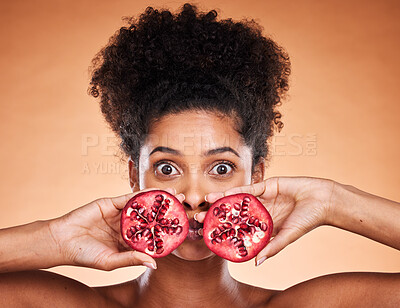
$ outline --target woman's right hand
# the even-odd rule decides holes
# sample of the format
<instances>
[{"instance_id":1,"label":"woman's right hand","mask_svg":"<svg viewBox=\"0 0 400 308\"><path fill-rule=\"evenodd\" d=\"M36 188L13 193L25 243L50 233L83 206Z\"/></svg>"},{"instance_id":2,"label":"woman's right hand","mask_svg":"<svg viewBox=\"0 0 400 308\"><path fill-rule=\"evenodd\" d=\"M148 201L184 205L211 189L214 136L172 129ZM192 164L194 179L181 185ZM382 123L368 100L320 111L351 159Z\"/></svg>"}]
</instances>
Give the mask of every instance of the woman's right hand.
<instances>
[{"instance_id":1,"label":"woman's right hand","mask_svg":"<svg viewBox=\"0 0 400 308\"><path fill-rule=\"evenodd\" d=\"M130 198L141 192L156 189L154 188L148 189L113 198L101 198L87 204L61 217L49 221L49 226L50 234L54 241L63 264L68 265L81 266L110 271L117 268L136 265L142 265L156 269L156 263L154 259L145 253L134 251L125 243L120 233L120 219L121 211ZM174 189L165 189L174 195Z\"/></svg>"}]
</instances>

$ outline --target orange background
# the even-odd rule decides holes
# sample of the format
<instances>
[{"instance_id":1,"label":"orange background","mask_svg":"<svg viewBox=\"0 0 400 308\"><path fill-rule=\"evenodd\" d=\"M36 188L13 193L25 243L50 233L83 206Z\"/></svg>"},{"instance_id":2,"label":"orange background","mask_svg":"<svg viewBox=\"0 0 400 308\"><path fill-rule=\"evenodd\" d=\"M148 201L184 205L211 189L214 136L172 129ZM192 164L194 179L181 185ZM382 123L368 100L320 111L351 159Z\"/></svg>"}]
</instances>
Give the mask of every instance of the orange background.
<instances>
[{"instance_id":1,"label":"orange background","mask_svg":"<svg viewBox=\"0 0 400 308\"><path fill-rule=\"evenodd\" d=\"M41 1L2 1L0 5L1 58L0 87L1 185L0 228L60 216L99 197L114 196L129 192L125 162L120 160L115 141L101 116L97 102L85 93L89 79L87 69L93 56L123 23L120 17L139 14L149 5L177 8L184 2L170 1ZM293 67L289 100L282 106L284 128L274 141L273 158L267 175L303 175L329 178L393 200L400 201L400 123L399 85L400 7L397 1L250 1L223 0L197 2L202 9L218 8L222 18L253 17L265 27L265 34L269 34L289 51ZM321 227L306 235L257 269L252 262L230 265L232 274L239 280L267 288L285 288L303 280L328 273L344 271L399 271L400 255L398 251L357 235L330 227ZM142 267L124 268L109 272L70 267L58 267L51 270L70 276L92 286L114 283L131 279L143 271Z\"/></svg>"}]
</instances>

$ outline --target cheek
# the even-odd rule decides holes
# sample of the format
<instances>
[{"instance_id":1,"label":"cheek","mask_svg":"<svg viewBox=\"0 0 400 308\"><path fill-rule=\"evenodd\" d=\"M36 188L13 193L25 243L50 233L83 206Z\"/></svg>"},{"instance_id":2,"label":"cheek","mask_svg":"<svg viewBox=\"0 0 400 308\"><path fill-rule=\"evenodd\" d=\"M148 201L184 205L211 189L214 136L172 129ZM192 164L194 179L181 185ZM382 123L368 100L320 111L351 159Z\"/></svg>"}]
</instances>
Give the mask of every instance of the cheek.
<instances>
[{"instance_id":1,"label":"cheek","mask_svg":"<svg viewBox=\"0 0 400 308\"><path fill-rule=\"evenodd\" d=\"M151 174L143 173L142 174L140 177L140 189L145 189L153 186L155 186L151 184L155 181L152 181L152 179Z\"/></svg>"},{"instance_id":2,"label":"cheek","mask_svg":"<svg viewBox=\"0 0 400 308\"><path fill-rule=\"evenodd\" d=\"M150 160L147 160L139 159L139 171L138 178L140 190L154 186L155 179L153 173L153 169L149 161Z\"/></svg>"},{"instance_id":3,"label":"cheek","mask_svg":"<svg viewBox=\"0 0 400 308\"><path fill-rule=\"evenodd\" d=\"M242 186L251 184L252 177L251 176L251 165L250 168L244 167L242 167L236 171L235 175L228 181L222 186L226 186L226 190L227 189L234 187Z\"/></svg>"},{"instance_id":4,"label":"cheek","mask_svg":"<svg viewBox=\"0 0 400 308\"><path fill-rule=\"evenodd\" d=\"M240 178L242 182L243 183L239 183L239 185L247 185L251 184L252 177L251 170L251 165L249 166L245 168L244 169L240 177Z\"/></svg>"}]
</instances>

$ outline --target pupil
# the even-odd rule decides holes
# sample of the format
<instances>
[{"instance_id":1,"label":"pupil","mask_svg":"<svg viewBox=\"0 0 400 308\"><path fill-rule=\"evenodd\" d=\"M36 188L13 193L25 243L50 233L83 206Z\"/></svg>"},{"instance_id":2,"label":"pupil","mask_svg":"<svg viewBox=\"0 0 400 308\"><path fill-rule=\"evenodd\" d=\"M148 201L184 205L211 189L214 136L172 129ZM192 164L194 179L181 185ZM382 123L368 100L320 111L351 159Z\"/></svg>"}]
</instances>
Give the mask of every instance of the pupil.
<instances>
[{"instance_id":1,"label":"pupil","mask_svg":"<svg viewBox=\"0 0 400 308\"><path fill-rule=\"evenodd\" d=\"M227 172L227 169L225 165L221 165L217 167L217 171L219 174L223 174Z\"/></svg>"},{"instance_id":2,"label":"pupil","mask_svg":"<svg viewBox=\"0 0 400 308\"><path fill-rule=\"evenodd\" d=\"M164 165L162 168L162 173L167 174L167 175L171 173L172 171L172 170L171 166L167 165Z\"/></svg>"}]
</instances>

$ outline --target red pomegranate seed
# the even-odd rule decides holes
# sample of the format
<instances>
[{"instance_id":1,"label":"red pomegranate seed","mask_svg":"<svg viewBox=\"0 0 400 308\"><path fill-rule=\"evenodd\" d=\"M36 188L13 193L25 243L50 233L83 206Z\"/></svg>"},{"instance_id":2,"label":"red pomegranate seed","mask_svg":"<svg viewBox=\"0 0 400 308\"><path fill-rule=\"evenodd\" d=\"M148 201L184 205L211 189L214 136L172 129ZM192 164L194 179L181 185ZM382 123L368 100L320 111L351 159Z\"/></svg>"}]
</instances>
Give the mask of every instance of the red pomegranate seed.
<instances>
[{"instance_id":1,"label":"red pomegranate seed","mask_svg":"<svg viewBox=\"0 0 400 308\"><path fill-rule=\"evenodd\" d=\"M219 216L220 212L221 212L219 208L217 206L215 209L214 207L213 213L215 216Z\"/></svg>"}]
</instances>

